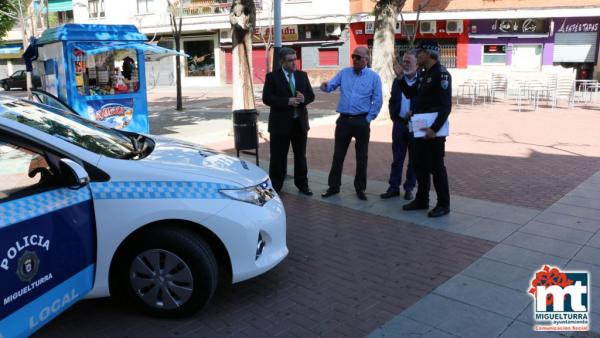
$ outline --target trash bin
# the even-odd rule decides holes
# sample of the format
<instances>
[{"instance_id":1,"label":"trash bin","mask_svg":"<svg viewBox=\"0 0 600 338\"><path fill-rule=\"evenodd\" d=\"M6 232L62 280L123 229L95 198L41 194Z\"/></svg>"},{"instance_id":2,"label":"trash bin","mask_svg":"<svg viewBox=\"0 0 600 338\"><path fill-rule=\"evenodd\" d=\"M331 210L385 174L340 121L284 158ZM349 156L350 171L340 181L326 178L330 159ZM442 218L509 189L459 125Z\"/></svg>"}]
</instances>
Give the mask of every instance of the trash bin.
<instances>
[{"instance_id":1,"label":"trash bin","mask_svg":"<svg viewBox=\"0 0 600 338\"><path fill-rule=\"evenodd\" d=\"M256 162L258 166L258 135L257 124L258 112L254 109L233 110L233 117L234 139L236 151L238 158L240 152L257 156L256 157ZM251 150L254 149L256 153L245 152L245 150Z\"/></svg>"}]
</instances>

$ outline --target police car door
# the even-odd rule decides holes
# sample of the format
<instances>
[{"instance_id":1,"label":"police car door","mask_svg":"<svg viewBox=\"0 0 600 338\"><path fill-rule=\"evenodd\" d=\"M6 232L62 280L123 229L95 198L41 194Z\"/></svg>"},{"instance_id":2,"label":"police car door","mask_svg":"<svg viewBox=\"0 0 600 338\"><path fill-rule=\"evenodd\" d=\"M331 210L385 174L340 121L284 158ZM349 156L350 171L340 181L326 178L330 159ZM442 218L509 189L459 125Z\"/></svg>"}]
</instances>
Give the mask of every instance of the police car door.
<instances>
[{"instance_id":1,"label":"police car door","mask_svg":"<svg viewBox=\"0 0 600 338\"><path fill-rule=\"evenodd\" d=\"M91 196L85 171L76 163L24 139L0 131L0 338L27 336L40 328L85 295L92 288L96 247L94 216Z\"/></svg>"}]
</instances>

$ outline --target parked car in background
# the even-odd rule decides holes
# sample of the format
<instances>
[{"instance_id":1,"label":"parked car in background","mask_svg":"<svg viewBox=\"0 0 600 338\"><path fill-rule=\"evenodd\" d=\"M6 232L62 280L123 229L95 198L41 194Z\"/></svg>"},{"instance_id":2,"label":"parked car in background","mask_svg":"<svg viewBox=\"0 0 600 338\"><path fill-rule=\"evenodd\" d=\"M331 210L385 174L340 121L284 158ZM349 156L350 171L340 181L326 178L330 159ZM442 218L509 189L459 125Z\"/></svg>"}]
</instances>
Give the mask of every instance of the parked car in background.
<instances>
[{"instance_id":1,"label":"parked car in background","mask_svg":"<svg viewBox=\"0 0 600 338\"><path fill-rule=\"evenodd\" d=\"M0 302L0 337L22 337L30 335L83 297L112 297L128 305L132 305L149 314L162 317L182 317L201 309L210 299L219 283L236 283L259 275L278 265L287 255L285 209L266 172L251 163L192 144L166 138L112 129L56 107L0 95Z\"/></svg>"},{"instance_id":2,"label":"parked car in background","mask_svg":"<svg viewBox=\"0 0 600 338\"><path fill-rule=\"evenodd\" d=\"M26 77L26 70L20 70L13 73L10 77L0 80L0 86L6 91L13 89L13 88L17 88L25 90L27 86ZM41 86L41 77L33 72L32 77L33 86L36 88Z\"/></svg>"}]
</instances>

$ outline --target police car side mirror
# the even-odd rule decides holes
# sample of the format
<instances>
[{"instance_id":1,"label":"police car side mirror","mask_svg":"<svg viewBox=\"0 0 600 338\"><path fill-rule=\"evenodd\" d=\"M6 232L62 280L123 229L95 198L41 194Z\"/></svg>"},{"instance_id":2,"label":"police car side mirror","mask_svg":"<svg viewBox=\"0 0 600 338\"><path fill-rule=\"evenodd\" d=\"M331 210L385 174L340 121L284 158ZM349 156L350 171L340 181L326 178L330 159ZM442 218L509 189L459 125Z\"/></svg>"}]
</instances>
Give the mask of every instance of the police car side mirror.
<instances>
[{"instance_id":1,"label":"police car side mirror","mask_svg":"<svg viewBox=\"0 0 600 338\"><path fill-rule=\"evenodd\" d=\"M60 160L61 171L68 187L72 189L78 189L88 184L90 179L88 174L82 166L75 162L69 159L64 158Z\"/></svg>"}]
</instances>

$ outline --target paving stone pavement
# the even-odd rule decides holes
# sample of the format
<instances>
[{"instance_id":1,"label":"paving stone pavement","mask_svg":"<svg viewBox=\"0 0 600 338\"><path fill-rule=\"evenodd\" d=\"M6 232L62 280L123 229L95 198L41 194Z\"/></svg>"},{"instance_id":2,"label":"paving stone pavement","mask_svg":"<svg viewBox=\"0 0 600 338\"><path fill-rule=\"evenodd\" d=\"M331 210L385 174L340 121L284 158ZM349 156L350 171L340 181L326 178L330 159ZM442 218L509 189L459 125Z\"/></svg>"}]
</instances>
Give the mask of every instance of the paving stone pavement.
<instances>
[{"instance_id":1,"label":"paving stone pavement","mask_svg":"<svg viewBox=\"0 0 600 338\"><path fill-rule=\"evenodd\" d=\"M543 209L555 202L600 168L600 157L574 156L560 154L552 154L534 151L526 157L516 156L509 157L499 155L459 152L447 149L445 162L449 175L449 184L451 191L456 195L525 207ZM372 126L371 135L380 135L381 140L371 140L369 147L368 178L373 180L388 181L391 159L391 145L384 135L391 135L391 123L381 123ZM312 131L307 148L307 159L310 168L326 172L330 169L333 152L333 128L329 126L318 126ZM354 147L351 143L344 164L344 173L353 173L356 165ZM264 142L259 146L262 159L269 159L269 142Z\"/></svg>"},{"instance_id":2,"label":"paving stone pavement","mask_svg":"<svg viewBox=\"0 0 600 338\"><path fill-rule=\"evenodd\" d=\"M546 209L600 169L600 141L595 130L588 129L585 123L600 124L600 114L588 109L574 108L569 110L540 108L539 111L517 112L510 102L481 106L460 106L455 108L451 115L451 136L447 139L445 163L448 171L450 191L456 195L470 198L535 209ZM391 122L377 120L371 124L371 138L369 146L368 179L387 182L391 164ZM307 157L309 169L325 172L329 171L333 154L334 116L315 121L308 135ZM356 165L354 147L351 143L344 164L344 173L353 173ZM268 133L264 133L259 152L262 160L269 160ZM230 140L215 144L219 149L233 153L233 144ZM565 117L577 125L574 130L584 130L575 134L563 127ZM533 131L527 126L544 125L542 129ZM289 158L291 163L293 158L290 150Z\"/></svg>"},{"instance_id":3,"label":"paving stone pavement","mask_svg":"<svg viewBox=\"0 0 600 338\"><path fill-rule=\"evenodd\" d=\"M462 337L527 337L532 336L555 337L572 335L579 337L600 337L600 311L594 304L600 302L600 288L597 280L600 276L599 222L598 217L600 210L600 171L551 206L537 215L466 269L438 287L431 293L384 325L371 333L368 337L405 336L425 337L437 336L437 332ZM585 333L559 332L532 332L532 299L526 292L534 271L538 270L544 263L564 269L589 271L591 276L591 332ZM585 203L579 200L585 196Z\"/></svg>"},{"instance_id":4,"label":"paving stone pavement","mask_svg":"<svg viewBox=\"0 0 600 338\"><path fill-rule=\"evenodd\" d=\"M433 221L425 217L423 212L399 212L403 200L379 201L376 195L386 183L370 180L367 202L358 201L352 191L344 191L338 196L327 199L300 196L287 180L283 196L289 220L288 233L290 256L281 265L265 275L243 283L220 289L209 307L203 312L187 320L167 321L144 317L110 300L91 300L80 303L40 332L39 336L51 336L68 328L71 335L134 337L140 335L157 336L286 336L453 337L560 337L555 333L532 332L531 298L526 292L533 273L545 264L572 269L586 269L592 273L592 304L600 302L600 264L597 259L600 248L600 223L595 218L600 206L600 171L545 210L525 208L453 196L453 210L449 217ZM326 173L312 170L309 179L315 192L325 187ZM585 198L589 210L580 215L580 207L572 211L569 207L578 198ZM600 331L600 313L592 305L592 329ZM352 183L352 177L343 176L343 184ZM502 215L511 215L511 222L501 221ZM90 312L99 320L89 321ZM523 236L534 236L527 241L522 241ZM268 167L268 162L262 161L261 166ZM563 252L556 246L569 248ZM597 337L593 331L586 336Z\"/></svg>"},{"instance_id":5,"label":"paving stone pavement","mask_svg":"<svg viewBox=\"0 0 600 338\"><path fill-rule=\"evenodd\" d=\"M340 206L300 197L294 194L282 194L288 217L288 244L291 255L272 271L249 281L220 289L211 303L203 312L190 318L181 320L161 320L145 317L130 309L122 307L112 300L92 300L79 303L41 330L36 336L41 337L61 336L66 337L96 336L125 337L196 337L241 336L260 337L281 336L324 337L339 336L360 337L368 334L423 297L476 260L494 246L493 242L417 225Z\"/></svg>"}]
</instances>

